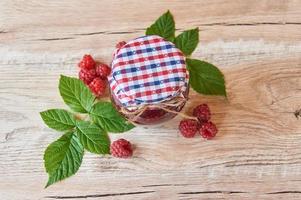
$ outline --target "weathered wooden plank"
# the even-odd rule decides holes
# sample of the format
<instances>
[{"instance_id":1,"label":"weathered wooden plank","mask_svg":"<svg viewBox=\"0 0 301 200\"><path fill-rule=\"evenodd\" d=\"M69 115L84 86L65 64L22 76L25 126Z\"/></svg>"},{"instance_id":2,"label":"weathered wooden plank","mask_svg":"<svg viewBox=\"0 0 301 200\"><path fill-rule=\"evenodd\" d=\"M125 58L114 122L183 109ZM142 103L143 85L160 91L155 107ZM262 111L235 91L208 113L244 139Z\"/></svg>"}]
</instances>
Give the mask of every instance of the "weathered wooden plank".
<instances>
[{"instance_id":1,"label":"weathered wooden plank","mask_svg":"<svg viewBox=\"0 0 301 200\"><path fill-rule=\"evenodd\" d=\"M214 120L219 127L220 133L214 141L204 141L200 138L185 140L178 134L176 128L173 124L181 119L178 118L162 127L148 129L149 131L139 128L119 137L129 138L136 146L135 157L129 160L120 160L108 157L102 158L87 153L79 174L46 190L42 190L42 185L47 180L42 165L42 153L47 144L60 134L47 129L42 123L37 113L48 107L63 107L56 89L56 72L66 72L58 69L48 73L43 73L44 69L34 66L19 66L19 71L30 71L36 73L30 78L21 78L19 84L12 81L2 80L1 86L5 85L9 90L2 87L1 110L3 110L0 124L7 124L3 128L0 159L2 161L0 175L6 181L0 182L3 195L8 195L12 190L23 191L31 188L35 188L34 196L70 196L101 195L121 193L132 193L149 191L153 192L138 194L130 194L120 198L151 198L162 193L163 197L171 195L175 198L197 197L210 198L244 196L249 197L258 195L263 197L270 195L285 195L281 191L300 191L298 182L301 176L300 165L300 124L294 115L294 111L300 107L300 61L297 59L272 61L256 63L224 69L228 81L229 103L221 98L203 97L192 93L191 103L186 107L188 112L193 105L202 102L208 102L212 107ZM0 68L10 71L13 77L11 66L7 65ZM297 199L298 193L287 193ZM31 88L35 88L39 92L31 93ZM20 198L19 194L12 193L13 197ZM44 74L41 79L37 74ZM222 186L229 181L228 186ZM253 186L252 181L258 181ZM85 190L78 188L83 186Z\"/></svg>"},{"instance_id":2,"label":"weathered wooden plank","mask_svg":"<svg viewBox=\"0 0 301 200\"><path fill-rule=\"evenodd\" d=\"M301 125L294 113L301 108L301 36L300 32L301 18L300 1L295 0L285 1L228 1L224 0L208 1L153 1L149 2L137 1L25 1L0 1L0 126L0 199L251 199L301 199L301 152L300 147ZM86 153L83 164L77 175L47 189L43 189L47 176L43 168L43 152L47 145L60 135L44 126L38 113L48 108L64 107L57 88L59 74L76 76L77 70L75 65L84 53L91 53L101 60L109 62L115 43L120 40L126 40L142 35L144 29L159 15L167 9L173 10L179 30L197 26L201 28L201 44L193 56L207 60L219 66L226 75L228 94L228 101L219 97L204 97L191 92L191 100L184 110L189 113L197 103L207 102L211 106L214 120L221 131L215 140L205 141L199 137L187 140L182 138L177 131L178 118L160 127L137 128L123 135L112 135L113 138L125 137L136 145L133 159L121 160L107 156L103 157Z\"/></svg>"}]
</instances>

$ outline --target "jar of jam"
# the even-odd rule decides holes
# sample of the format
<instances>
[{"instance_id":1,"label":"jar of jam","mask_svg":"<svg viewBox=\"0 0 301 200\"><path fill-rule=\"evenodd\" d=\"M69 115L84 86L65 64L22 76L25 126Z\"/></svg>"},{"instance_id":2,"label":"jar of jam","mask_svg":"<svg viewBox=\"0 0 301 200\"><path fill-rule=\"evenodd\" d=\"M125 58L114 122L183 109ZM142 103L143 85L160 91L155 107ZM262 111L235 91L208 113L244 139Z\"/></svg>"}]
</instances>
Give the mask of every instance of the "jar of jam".
<instances>
[{"instance_id":1,"label":"jar of jam","mask_svg":"<svg viewBox=\"0 0 301 200\"><path fill-rule=\"evenodd\" d=\"M161 123L171 119L176 116L184 106L187 100L189 91L188 82L188 71L185 64L185 58L182 52L172 43L158 36L152 35L140 37L130 41L115 51L113 60L111 65L112 71L109 77L111 99L117 110L131 122L138 124L149 125Z\"/></svg>"}]
</instances>

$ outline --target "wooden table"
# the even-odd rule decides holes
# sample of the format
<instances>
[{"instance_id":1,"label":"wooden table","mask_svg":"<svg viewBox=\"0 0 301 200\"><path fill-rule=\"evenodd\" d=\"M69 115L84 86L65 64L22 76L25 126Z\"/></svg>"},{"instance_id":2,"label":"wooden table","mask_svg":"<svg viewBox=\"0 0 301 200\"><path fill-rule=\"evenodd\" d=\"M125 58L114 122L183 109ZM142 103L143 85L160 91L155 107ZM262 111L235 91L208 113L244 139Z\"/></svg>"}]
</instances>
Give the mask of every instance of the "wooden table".
<instances>
[{"instance_id":1,"label":"wooden table","mask_svg":"<svg viewBox=\"0 0 301 200\"><path fill-rule=\"evenodd\" d=\"M222 0L182 1L120 1L30 0L26 1L12 0L1 0L0 5L0 121L1 125L0 138L0 200L67 199L242 199L301 199L301 122L296 113L301 109L301 0ZM109 62L116 42L131 39L144 34L144 30L148 26L169 8L174 15L178 32L195 27L200 27L200 44L193 57L209 61L220 67L226 77L229 100L218 97L202 96L192 92L190 101L185 110L188 114L194 106L200 103L208 103L211 107L214 119L219 129L219 135L213 141L205 141L200 137L185 139L178 133L177 126L179 117L160 127L136 128L126 134L112 135L113 140L122 137L131 141L136 147L133 158L124 160L107 156L103 157L86 153L81 168L76 175L47 189L43 189L47 179L43 166L43 152L47 145L61 135L47 128L40 119L39 112L51 108L66 108L59 94L57 86L60 74L78 76L76 64L84 53L90 53L105 62Z\"/></svg>"}]
</instances>

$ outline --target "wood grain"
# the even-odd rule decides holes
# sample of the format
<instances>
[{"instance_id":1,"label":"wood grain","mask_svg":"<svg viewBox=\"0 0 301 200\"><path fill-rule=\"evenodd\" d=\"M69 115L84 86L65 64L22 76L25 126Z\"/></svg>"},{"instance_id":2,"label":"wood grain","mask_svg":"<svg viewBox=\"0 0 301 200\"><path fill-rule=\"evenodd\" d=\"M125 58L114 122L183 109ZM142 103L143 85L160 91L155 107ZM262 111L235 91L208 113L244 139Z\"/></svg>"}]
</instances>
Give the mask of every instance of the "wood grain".
<instances>
[{"instance_id":1,"label":"wood grain","mask_svg":"<svg viewBox=\"0 0 301 200\"><path fill-rule=\"evenodd\" d=\"M0 126L0 199L6 200L23 199L195 199L301 199L301 122L298 113L301 107L301 2L297 0L253 0L151 1L75 1L1 0L0 5ZM214 63L224 72L227 82L228 98L202 96L192 92L190 102L185 109L188 114L196 104L206 102L212 107L213 119L219 128L219 133L215 140L205 141L198 137L191 139L183 139L179 134L176 126L181 118L177 118L160 127L140 127L121 135L112 135L112 139L124 137L136 145L133 159L120 160L107 156L99 156L86 153L83 163L77 175L47 189L42 189L47 179L47 175L44 171L42 158L44 150L49 143L58 138L60 134L45 127L39 116L40 111L50 108L66 108L59 95L57 87L59 74L76 76L77 71L76 64L84 53L91 53L101 60L109 63L116 42L133 38L144 34L144 29L169 8L176 18L178 32L196 26L200 28L200 44L193 57L203 59Z\"/></svg>"}]
</instances>

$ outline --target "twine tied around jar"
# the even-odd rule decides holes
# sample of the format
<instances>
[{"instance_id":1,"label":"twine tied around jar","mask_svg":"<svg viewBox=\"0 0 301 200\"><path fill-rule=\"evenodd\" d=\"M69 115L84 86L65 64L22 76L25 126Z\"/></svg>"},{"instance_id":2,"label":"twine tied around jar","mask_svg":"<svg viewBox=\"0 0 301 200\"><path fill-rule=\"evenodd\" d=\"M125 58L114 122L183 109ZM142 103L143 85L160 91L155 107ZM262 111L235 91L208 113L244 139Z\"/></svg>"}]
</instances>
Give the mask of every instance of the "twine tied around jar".
<instances>
[{"instance_id":1,"label":"twine tied around jar","mask_svg":"<svg viewBox=\"0 0 301 200\"><path fill-rule=\"evenodd\" d=\"M184 106L187 100L183 95L170 99L166 101L165 101L158 104L147 104L140 106L136 108L132 111L124 107L121 107L120 112L125 115L133 115L133 117L128 119L128 121L134 124L136 124L135 122L143 113L145 111L150 108L154 108L161 109L169 113L173 113L182 116L183 118L197 120L197 117L190 116L180 112L181 111L176 111L166 107L177 108L180 106Z\"/></svg>"}]
</instances>

